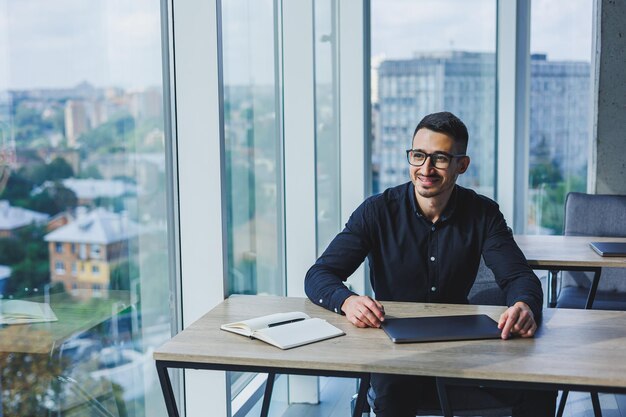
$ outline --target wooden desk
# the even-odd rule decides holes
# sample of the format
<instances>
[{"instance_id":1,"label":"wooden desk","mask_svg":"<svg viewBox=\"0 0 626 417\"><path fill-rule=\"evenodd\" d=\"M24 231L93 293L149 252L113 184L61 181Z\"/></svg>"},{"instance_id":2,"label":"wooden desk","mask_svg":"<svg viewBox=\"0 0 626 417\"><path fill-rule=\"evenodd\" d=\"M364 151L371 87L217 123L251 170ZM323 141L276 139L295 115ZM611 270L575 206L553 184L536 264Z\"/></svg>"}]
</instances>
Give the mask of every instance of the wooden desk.
<instances>
[{"instance_id":1,"label":"wooden desk","mask_svg":"<svg viewBox=\"0 0 626 417\"><path fill-rule=\"evenodd\" d=\"M557 295L557 281L556 276L559 271L586 271L595 272L587 302L586 308L591 308L603 267L611 267L626 268L626 257L602 257L590 248L589 242L596 241L611 241L626 242L626 238L606 237L571 236L535 235L516 235L515 240L526 257L530 265L534 269L548 270L547 291L548 307L555 307Z\"/></svg>"},{"instance_id":2,"label":"wooden desk","mask_svg":"<svg viewBox=\"0 0 626 417\"><path fill-rule=\"evenodd\" d=\"M534 339L492 340L406 344L393 344L381 329L359 329L350 324L346 318L323 309L302 298L239 296L229 298L155 351L154 357L170 417L178 415L167 368L182 368L364 377L370 372L429 376L467 380L479 380L483 383L531 385L538 388L583 390L600 389L604 392L626 392L626 312L585 310L550 309L545 311L544 323ZM257 340L253 340L218 329L221 324L272 313L302 310L313 317L324 318L347 333L343 336L284 351ZM505 307L386 302L385 307L388 317L465 314L483 313L497 319ZM361 389L359 399L364 399L365 389ZM354 416L359 415L357 405Z\"/></svg>"}]
</instances>

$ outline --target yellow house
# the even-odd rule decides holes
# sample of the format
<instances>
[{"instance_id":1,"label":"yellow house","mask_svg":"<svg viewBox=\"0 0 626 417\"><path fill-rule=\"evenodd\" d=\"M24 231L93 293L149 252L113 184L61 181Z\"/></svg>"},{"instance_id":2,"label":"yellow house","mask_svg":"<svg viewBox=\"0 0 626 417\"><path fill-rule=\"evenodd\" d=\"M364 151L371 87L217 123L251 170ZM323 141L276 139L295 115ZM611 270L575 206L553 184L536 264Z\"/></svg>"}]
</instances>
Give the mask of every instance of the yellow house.
<instances>
[{"instance_id":1,"label":"yellow house","mask_svg":"<svg viewBox=\"0 0 626 417\"><path fill-rule=\"evenodd\" d=\"M83 290L83 294L87 294L96 297L103 295L109 288L111 273L115 266L128 259L133 247L133 242L138 234L139 226L128 219L126 214L121 214L110 212L102 208L98 208L88 213L84 208L79 208L76 219L46 235L44 239L48 242L50 264L51 282L62 282L67 292Z\"/></svg>"}]
</instances>

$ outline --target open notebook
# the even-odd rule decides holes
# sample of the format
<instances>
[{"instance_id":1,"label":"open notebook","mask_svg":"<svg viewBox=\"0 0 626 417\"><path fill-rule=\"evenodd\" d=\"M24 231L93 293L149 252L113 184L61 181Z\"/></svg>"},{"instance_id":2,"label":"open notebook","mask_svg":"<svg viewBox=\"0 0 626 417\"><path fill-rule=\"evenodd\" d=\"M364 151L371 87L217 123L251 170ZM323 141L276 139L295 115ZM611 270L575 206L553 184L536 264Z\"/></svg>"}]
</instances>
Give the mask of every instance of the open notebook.
<instances>
[{"instance_id":1,"label":"open notebook","mask_svg":"<svg viewBox=\"0 0 626 417\"><path fill-rule=\"evenodd\" d=\"M237 322L225 324L220 327L223 330L258 339L282 349L287 349L327 339L345 334L343 331L320 318L313 318L302 312L289 312L287 313L278 313Z\"/></svg>"},{"instance_id":2,"label":"open notebook","mask_svg":"<svg viewBox=\"0 0 626 417\"><path fill-rule=\"evenodd\" d=\"M480 339L500 338L501 332L498 328L496 322L487 315L459 315L453 316L416 317L408 318L386 318L382 324L382 328L394 343L429 342Z\"/></svg>"},{"instance_id":3,"label":"open notebook","mask_svg":"<svg viewBox=\"0 0 626 417\"><path fill-rule=\"evenodd\" d=\"M0 324L22 324L42 322L49 322L58 320L55 314L48 304L23 300L0 300Z\"/></svg>"}]
</instances>

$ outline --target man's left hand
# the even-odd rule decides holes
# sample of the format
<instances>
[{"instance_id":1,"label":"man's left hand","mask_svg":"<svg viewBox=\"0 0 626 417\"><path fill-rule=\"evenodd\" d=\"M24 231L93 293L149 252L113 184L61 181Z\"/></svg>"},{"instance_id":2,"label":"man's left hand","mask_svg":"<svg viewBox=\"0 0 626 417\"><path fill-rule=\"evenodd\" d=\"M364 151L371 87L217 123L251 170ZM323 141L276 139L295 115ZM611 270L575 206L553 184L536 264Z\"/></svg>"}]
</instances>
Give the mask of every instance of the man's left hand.
<instances>
[{"instance_id":1,"label":"man's left hand","mask_svg":"<svg viewBox=\"0 0 626 417\"><path fill-rule=\"evenodd\" d=\"M502 330L501 335L502 339L506 339L513 335L518 335L522 337L531 337L535 334L537 327L532 310L530 308L526 303L520 301L510 307L499 317L498 328Z\"/></svg>"}]
</instances>

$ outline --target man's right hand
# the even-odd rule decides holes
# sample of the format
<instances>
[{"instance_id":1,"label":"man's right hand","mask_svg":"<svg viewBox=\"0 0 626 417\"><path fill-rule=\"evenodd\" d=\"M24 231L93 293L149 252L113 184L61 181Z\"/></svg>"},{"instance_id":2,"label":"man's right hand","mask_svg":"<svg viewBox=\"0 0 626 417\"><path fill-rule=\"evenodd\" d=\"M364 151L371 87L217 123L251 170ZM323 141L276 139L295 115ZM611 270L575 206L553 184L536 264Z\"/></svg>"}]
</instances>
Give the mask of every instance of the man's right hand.
<instances>
[{"instance_id":1,"label":"man's right hand","mask_svg":"<svg viewBox=\"0 0 626 417\"><path fill-rule=\"evenodd\" d=\"M384 322L384 308L382 304L368 296L362 296L352 295L346 299L341 307L341 309L345 314L348 320L356 326L361 328L370 327L379 328L383 320Z\"/></svg>"}]
</instances>

